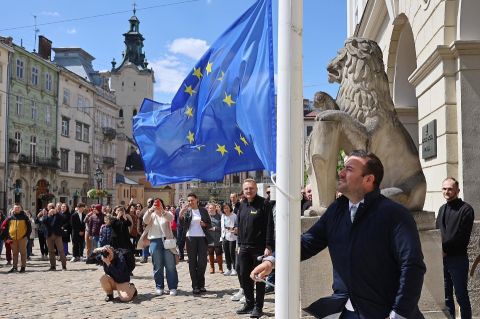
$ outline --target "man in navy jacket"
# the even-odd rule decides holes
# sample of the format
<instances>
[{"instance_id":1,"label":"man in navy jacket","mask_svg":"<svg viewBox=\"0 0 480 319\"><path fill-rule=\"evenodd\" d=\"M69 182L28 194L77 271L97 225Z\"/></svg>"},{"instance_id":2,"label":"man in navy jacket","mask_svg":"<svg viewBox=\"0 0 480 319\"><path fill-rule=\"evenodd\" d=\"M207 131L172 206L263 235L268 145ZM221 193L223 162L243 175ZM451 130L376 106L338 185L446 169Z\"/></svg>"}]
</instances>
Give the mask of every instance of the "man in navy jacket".
<instances>
[{"instance_id":1,"label":"man in navy jacket","mask_svg":"<svg viewBox=\"0 0 480 319\"><path fill-rule=\"evenodd\" d=\"M379 187L383 177L383 166L378 158L373 154L355 150L347 159L344 167L339 174L338 189L343 195L331 204L323 216L301 237L301 260L309 259L328 246L335 274L335 304L338 305L338 295L343 296L344 303L340 303L340 308L331 312L342 312L341 318L363 318L367 319L386 318L423 318L418 308L424 274L426 270L417 229L413 218L407 209L380 194ZM272 268L273 262L270 257L252 272L251 277L266 275Z\"/></svg>"}]
</instances>

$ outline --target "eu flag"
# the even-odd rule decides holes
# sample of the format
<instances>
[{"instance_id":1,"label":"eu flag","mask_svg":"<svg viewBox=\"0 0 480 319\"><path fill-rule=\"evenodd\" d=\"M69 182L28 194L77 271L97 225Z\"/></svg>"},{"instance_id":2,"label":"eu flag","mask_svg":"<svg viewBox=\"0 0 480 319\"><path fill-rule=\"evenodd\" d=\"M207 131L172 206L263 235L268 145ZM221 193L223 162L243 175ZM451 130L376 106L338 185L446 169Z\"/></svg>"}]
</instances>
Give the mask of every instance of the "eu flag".
<instances>
[{"instance_id":1,"label":"eu flag","mask_svg":"<svg viewBox=\"0 0 480 319\"><path fill-rule=\"evenodd\" d=\"M259 0L251 7L219 37L197 63L181 85L170 106L145 99L138 114L133 121L134 136L144 162L145 171L149 181L153 186L192 180L215 181L222 180L225 174L243 171L263 169L274 172L276 155L276 119L274 95L272 27L271 0Z\"/></svg>"}]
</instances>

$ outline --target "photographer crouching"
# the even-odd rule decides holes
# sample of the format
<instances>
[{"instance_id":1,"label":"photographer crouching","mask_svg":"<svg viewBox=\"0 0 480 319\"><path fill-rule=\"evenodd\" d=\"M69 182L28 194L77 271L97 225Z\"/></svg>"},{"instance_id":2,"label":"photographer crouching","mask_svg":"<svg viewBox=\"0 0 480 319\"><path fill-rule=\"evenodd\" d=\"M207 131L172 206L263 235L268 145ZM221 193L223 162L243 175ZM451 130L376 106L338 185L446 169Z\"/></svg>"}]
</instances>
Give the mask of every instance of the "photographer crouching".
<instances>
[{"instance_id":1,"label":"photographer crouching","mask_svg":"<svg viewBox=\"0 0 480 319\"><path fill-rule=\"evenodd\" d=\"M137 296L137 290L134 284L130 282L130 276L135 264L135 260L133 256L128 255L132 253L125 249L114 249L108 245L94 250L93 254L101 257L105 274L100 279L101 286L107 295L105 299L106 302L113 301L113 294L114 290L118 291L120 301L125 302L131 301L133 299ZM132 256L133 258L133 265L132 262Z\"/></svg>"}]
</instances>

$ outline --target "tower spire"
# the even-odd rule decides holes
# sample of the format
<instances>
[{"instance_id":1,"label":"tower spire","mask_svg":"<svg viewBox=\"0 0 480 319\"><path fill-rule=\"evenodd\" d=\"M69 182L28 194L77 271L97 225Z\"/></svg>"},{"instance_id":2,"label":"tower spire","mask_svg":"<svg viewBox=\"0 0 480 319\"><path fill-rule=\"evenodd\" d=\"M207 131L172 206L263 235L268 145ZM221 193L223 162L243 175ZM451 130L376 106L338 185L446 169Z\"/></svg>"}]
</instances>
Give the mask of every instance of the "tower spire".
<instances>
[{"instance_id":1,"label":"tower spire","mask_svg":"<svg viewBox=\"0 0 480 319\"><path fill-rule=\"evenodd\" d=\"M134 0L133 5L133 15L136 15L136 3Z\"/></svg>"}]
</instances>

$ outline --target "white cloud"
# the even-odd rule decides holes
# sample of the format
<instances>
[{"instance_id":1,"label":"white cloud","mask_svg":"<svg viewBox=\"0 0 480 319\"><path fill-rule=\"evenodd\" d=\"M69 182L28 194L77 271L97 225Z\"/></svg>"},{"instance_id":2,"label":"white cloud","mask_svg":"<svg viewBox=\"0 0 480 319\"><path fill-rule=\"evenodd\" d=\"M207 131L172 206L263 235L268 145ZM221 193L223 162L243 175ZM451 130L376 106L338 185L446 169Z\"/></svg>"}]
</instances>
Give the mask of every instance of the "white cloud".
<instances>
[{"instance_id":1,"label":"white cloud","mask_svg":"<svg viewBox=\"0 0 480 319\"><path fill-rule=\"evenodd\" d=\"M55 17L59 17L60 16L59 12L53 11L43 11L39 14L42 15Z\"/></svg>"},{"instance_id":2,"label":"white cloud","mask_svg":"<svg viewBox=\"0 0 480 319\"><path fill-rule=\"evenodd\" d=\"M177 54L181 54L196 60L200 58L207 50L209 47L205 40L190 38L179 38L174 40L168 45L168 49L170 53Z\"/></svg>"},{"instance_id":3,"label":"white cloud","mask_svg":"<svg viewBox=\"0 0 480 319\"><path fill-rule=\"evenodd\" d=\"M162 93L168 93L172 94L177 92L182 82L191 68L191 66L182 61L177 57L172 55L168 55L150 62L149 66L153 68L155 73L155 77L156 81L154 91Z\"/></svg>"},{"instance_id":4,"label":"white cloud","mask_svg":"<svg viewBox=\"0 0 480 319\"><path fill-rule=\"evenodd\" d=\"M76 34L77 32L76 28L70 28L66 30L67 34Z\"/></svg>"}]
</instances>

